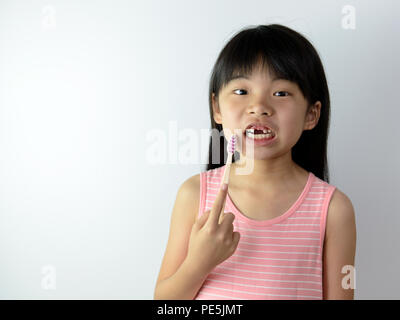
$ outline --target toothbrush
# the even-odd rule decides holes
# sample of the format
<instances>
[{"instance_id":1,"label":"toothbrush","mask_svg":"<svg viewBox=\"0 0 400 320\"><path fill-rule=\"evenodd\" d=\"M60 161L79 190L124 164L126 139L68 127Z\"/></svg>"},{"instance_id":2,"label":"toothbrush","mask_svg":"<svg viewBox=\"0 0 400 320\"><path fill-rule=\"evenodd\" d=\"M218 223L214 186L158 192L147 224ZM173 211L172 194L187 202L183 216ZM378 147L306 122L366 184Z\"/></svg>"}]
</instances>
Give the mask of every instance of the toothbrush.
<instances>
[{"instance_id":1,"label":"toothbrush","mask_svg":"<svg viewBox=\"0 0 400 320\"><path fill-rule=\"evenodd\" d=\"M224 173L221 183L220 188L224 183L228 184L229 183L230 169L232 162L232 158L235 151L236 146L237 142L237 137L234 133L234 135L232 135L230 139L227 147L228 155ZM224 202L220 213L224 213L225 204L225 200ZM222 220L222 215L221 214L219 222L219 224Z\"/></svg>"},{"instance_id":2,"label":"toothbrush","mask_svg":"<svg viewBox=\"0 0 400 320\"><path fill-rule=\"evenodd\" d=\"M235 134L233 134L230 139L227 148L228 155L223 178L221 183L221 187L224 183L228 184L229 183L230 169L232 162L232 158L235 151L236 146L237 142L237 137Z\"/></svg>"}]
</instances>

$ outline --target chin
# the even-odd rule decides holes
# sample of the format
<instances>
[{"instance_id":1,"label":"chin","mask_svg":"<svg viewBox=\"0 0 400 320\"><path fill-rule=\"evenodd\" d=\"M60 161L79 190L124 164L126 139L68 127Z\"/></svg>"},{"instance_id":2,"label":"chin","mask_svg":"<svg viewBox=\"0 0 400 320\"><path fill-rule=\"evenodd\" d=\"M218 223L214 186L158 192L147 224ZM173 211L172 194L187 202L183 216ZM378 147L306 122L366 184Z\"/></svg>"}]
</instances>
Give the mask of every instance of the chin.
<instances>
[{"instance_id":1,"label":"chin","mask_svg":"<svg viewBox=\"0 0 400 320\"><path fill-rule=\"evenodd\" d=\"M272 152L268 150L267 151L263 150L264 151L255 151L254 154L248 156L247 157L246 152L242 153L241 157L245 157L246 159L261 160L267 160L271 159L276 158L276 152ZM237 159L236 161L238 161Z\"/></svg>"}]
</instances>

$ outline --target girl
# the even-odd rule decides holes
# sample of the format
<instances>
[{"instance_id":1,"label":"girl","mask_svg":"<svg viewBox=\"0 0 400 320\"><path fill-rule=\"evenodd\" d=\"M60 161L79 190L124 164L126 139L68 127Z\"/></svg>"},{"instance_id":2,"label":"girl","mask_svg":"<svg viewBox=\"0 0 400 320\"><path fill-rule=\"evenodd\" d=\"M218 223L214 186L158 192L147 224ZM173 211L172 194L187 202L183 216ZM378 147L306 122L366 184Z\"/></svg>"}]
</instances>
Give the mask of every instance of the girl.
<instances>
[{"instance_id":1,"label":"girl","mask_svg":"<svg viewBox=\"0 0 400 320\"><path fill-rule=\"evenodd\" d=\"M205 171L186 180L179 188L172 214L169 239L154 293L154 299L353 299L355 278L354 263L356 240L355 215L351 201L345 194L329 183L327 156L327 144L330 108L329 92L323 67L317 52L310 42L294 30L278 24L243 29L226 44L215 63L210 81L209 98L212 129L221 133L219 145L210 140L209 163ZM219 187L225 169L227 136L224 132L239 132L239 147L234 157L229 177L229 191ZM222 155L222 164L214 155Z\"/></svg>"}]
</instances>

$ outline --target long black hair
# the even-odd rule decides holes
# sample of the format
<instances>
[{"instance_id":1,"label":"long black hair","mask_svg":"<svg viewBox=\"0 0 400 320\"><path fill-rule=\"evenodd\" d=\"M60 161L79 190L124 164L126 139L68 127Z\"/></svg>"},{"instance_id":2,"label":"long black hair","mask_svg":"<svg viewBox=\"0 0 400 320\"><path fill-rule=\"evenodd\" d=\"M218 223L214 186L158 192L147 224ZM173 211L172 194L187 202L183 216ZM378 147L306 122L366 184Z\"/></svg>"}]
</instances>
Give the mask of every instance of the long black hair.
<instances>
[{"instance_id":1,"label":"long black hair","mask_svg":"<svg viewBox=\"0 0 400 320\"><path fill-rule=\"evenodd\" d=\"M278 24L271 24L244 28L230 39L218 56L212 71L209 87L209 103L212 134L210 138L208 162L206 170L214 169L224 165L227 157L225 138L223 134L222 125L215 122L213 117L212 94L214 93L217 102L220 90L238 73L249 75L260 60L269 67L273 74L279 77L296 83L300 89L308 104L307 113L316 101L320 101L322 106L318 123L312 130L303 130L302 135L292 149L292 160L306 170L311 172L321 179L329 183L329 173L327 157L327 148L330 112L330 100L328 87L323 66L317 51L309 41L301 34L285 26ZM220 156L217 162L213 156L216 154ZM219 143L213 143L213 139L219 139ZM233 162L237 161L235 154ZM212 150L213 146L219 150Z\"/></svg>"}]
</instances>

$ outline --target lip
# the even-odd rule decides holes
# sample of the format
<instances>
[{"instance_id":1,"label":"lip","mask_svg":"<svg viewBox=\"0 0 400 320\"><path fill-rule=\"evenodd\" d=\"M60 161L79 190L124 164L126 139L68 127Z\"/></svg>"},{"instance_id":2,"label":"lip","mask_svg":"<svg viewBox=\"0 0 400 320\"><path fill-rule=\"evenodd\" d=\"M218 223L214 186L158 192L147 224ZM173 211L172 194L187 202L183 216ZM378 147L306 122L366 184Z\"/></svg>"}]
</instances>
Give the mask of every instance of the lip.
<instances>
[{"instance_id":1,"label":"lip","mask_svg":"<svg viewBox=\"0 0 400 320\"><path fill-rule=\"evenodd\" d=\"M274 136L272 138L256 139L252 139L248 137L247 136L244 130L243 134L243 138L247 146L253 144L255 148L256 147L261 146L266 146L270 145L275 142L276 138L276 134L274 132Z\"/></svg>"}]
</instances>

